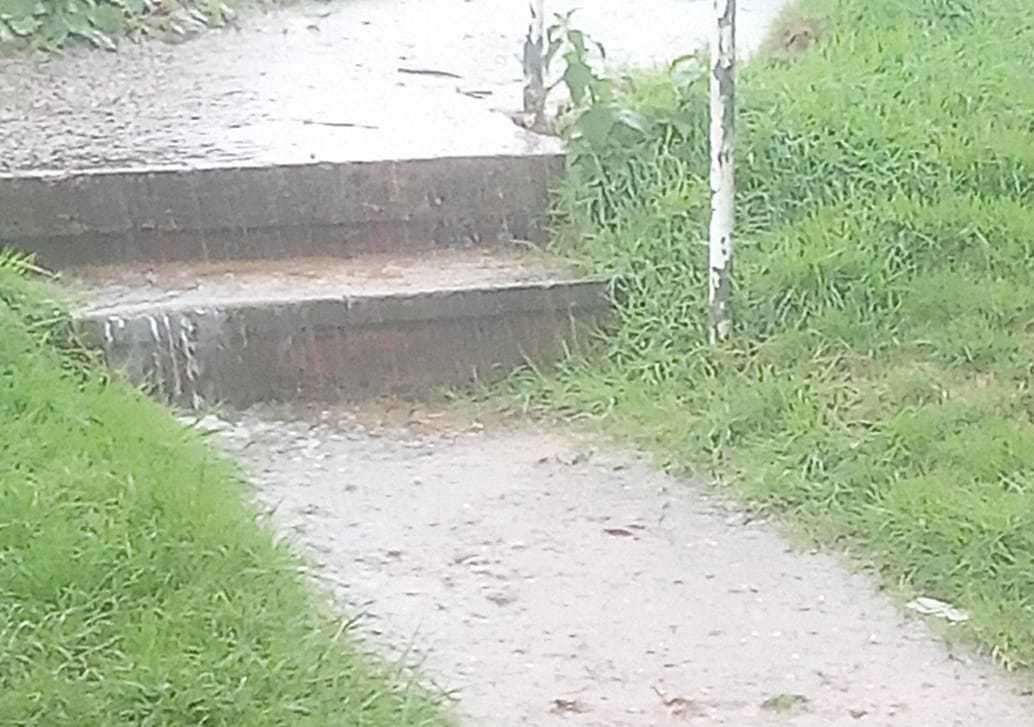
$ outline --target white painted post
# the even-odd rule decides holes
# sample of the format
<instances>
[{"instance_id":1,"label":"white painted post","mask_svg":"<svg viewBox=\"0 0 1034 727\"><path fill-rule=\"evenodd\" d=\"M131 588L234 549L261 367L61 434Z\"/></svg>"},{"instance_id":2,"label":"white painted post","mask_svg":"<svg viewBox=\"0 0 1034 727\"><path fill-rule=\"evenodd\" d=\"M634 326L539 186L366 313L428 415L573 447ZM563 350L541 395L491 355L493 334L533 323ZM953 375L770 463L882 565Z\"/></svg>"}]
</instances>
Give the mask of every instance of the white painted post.
<instances>
[{"instance_id":1,"label":"white painted post","mask_svg":"<svg viewBox=\"0 0 1034 727\"><path fill-rule=\"evenodd\" d=\"M530 128L540 129L545 127L545 104L546 100L545 77L545 17L544 0L531 0L530 5L531 18L525 43L523 56L524 76L524 113Z\"/></svg>"},{"instance_id":2,"label":"white painted post","mask_svg":"<svg viewBox=\"0 0 1034 727\"><path fill-rule=\"evenodd\" d=\"M711 198L711 215L709 235L709 290L710 340L713 345L730 337L733 321L731 307L731 280L734 251L735 195L735 108L736 0L714 0L714 24L712 28L710 94L710 136L711 158L710 176Z\"/></svg>"}]
</instances>

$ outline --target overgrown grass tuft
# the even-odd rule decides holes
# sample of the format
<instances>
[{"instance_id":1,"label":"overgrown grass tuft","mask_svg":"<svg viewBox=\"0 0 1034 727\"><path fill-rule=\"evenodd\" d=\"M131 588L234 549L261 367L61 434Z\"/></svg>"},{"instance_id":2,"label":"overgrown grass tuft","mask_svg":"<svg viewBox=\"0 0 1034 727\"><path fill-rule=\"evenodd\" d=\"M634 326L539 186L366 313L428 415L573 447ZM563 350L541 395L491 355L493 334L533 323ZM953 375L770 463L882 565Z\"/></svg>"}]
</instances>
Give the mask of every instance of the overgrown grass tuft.
<instances>
[{"instance_id":1,"label":"overgrown grass tuft","mask_svg":"<svg viewBox=\"0 0 1034 727\"><path fill-rule=\"evenodd\" d=\"M234 17L235 0L0 0L0 49L26 47L55 51L75 41L114 51L121 37L158 34L168 37L185 36L203 27L221 27Z\"/></svg>"},{"instance_id":2,"label":"overgrown grass tuft","mask_svg":"<svg viewBox=\"0 0 1034 727\"><path fill-rule=\"evenodd\" d=\"M0 263L0 673L0 723L25 726L210 725L269 727L345 725L379 727L444 724L429 698L371 663L320 609L299 577L295 560L255 521L236 471L159 407L119 384L107 382L72 345L64 311L39 284L24 279L25 261L6 256Z\"/></svg>"},{"instance_id":3,"label":"overgrown grass tuft","mask_svg":"<svg viewBox=\"0 0 1034 727\"><path fill-rule=\"evenodd\" d=\"M672 467L709 467L758 506L790 513L815 536L862 547L889 582L963 606L973 614L968 630L1006 666L1034 666L1034 110L1034 8L1028 0L804 0L799 13L820 23L822 36L807 52L759 60L741 72L736 338L717 352L706 346L707 80L652 76L636 80L618 100L645 118L645 133L618 124L603 143L578 142L559 208L567 220L561 244L595 271L615 276L618 312L602 361L571 362L554 378L525 377L516 383L526 408L595 417L658 452Z\"/></svg>"}]
</instances>

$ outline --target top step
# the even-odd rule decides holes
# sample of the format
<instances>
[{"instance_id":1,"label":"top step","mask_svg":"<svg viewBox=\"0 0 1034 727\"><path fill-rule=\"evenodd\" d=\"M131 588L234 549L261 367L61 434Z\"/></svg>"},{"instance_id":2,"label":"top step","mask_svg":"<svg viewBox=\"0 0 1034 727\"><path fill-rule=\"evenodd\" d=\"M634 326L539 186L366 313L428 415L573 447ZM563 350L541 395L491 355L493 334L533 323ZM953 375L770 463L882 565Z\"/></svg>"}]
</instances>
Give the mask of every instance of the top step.
<instances>
[{"instance_id":1,"label":"top step","mask_svg":"<svg viewBox=\"0 0 1034 727\"><path fill-rule=\"evenodd\" d=\"M36 172L0 174L0 247L11 246L36 254L41 264L58 269L89 265L185 262L327 256L348 257L365 253L408 254L438 248L491 245L516 239L543 241L551 191L564 169L563 156L553 153L263 166L162 167L118 170L90 170L70 173Z\"/></svg>"}]
</instances>

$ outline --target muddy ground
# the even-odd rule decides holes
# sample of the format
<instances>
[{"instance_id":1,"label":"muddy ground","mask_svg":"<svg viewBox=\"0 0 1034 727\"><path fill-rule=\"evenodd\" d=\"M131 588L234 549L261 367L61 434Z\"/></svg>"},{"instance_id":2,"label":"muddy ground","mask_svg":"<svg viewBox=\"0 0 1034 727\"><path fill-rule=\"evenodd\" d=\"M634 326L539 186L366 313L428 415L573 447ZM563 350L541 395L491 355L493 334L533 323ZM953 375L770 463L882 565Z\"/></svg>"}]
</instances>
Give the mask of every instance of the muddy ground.
<instances>
[{"instance_id":1,"label":"muddy ground","mask_svg":"<svg viewBox=\"0 0 1034 727\"><path fill-rule=\"evenodd\" d=\"M899 609L864 575L850 572L833 556L793 548L773 524L751 519L702 483L674 479L655 470L642 457L572 434L473 423L441 412L418 411L390 419L342 410L302 413L263 408L221 423L221 441L242 460L254 481L258 502L310 563L310 574L347 615L362 614L358 628L372 648L391 658L418 664L427 681L450 693L462 725L541 726L747 725L949 727L1034 725L1034 697L985 660L948 647L922 620Z\"/></svg>"}]
</instances>

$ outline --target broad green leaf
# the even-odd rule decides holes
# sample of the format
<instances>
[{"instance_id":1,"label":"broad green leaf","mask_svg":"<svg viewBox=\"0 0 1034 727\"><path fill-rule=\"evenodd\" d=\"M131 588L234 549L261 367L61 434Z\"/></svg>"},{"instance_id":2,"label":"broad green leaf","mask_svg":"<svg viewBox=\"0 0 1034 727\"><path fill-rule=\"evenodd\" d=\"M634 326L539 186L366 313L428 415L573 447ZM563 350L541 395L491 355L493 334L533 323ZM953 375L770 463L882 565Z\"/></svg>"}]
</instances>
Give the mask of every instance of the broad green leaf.
<instances>
[{"instance_id":1,"label":"broad green leaf","mask_svg":"<svg viewBox=\"0 0 1034 727\"><path fill-rule=\"evenodd\" d=\"M51 48L57 49L61 47L67 39L70 33L68 25L64 17L58 13L48 18L43 31L45 44Z\"/></svg>"},{"instance_id":2,"label":"broad green leaf","mask_svg":"<svg viewBox=\"0 0 1034 727\"><path fill-rule=\"evenodd\" d=\"M19 36L28 36L35 32L42 24L40 20L32 16L22 18L9 20L7 23L12 32Z\"/></svg>"},{"instance_id":3,"label":"broad green leaf","mask_svg":"<svg viewBox=\"0 0 1034 727\"><path fill-rule=\"evenodd\" d=\"M36 0L3 0L0 3L0 19L11 21L21 21L28 18L32 18L36 13L37 8L36 4ZM12 30L17 33L18 31L12 26Z\"/></svg>"},{"instance_id":4,"label":"broad green leaf","mask_svg":"<svg viewBox=\"0 0 1034 727\"><path fill-rule=\"evenodd\" d=\"M573 101L576 105L581 103L585 98L590 84L594 81L594 76L590 68L572 51L564 55L567 65L563 78Z\"/></svg>"},{"instance_id":5,"label":"broad green leaf","mask_svg":"<svg viewBox=\"0 0 1034 727\"><path fill-rule=\"evenodd\" d=\"M699 54L687 54L674 59L669 67L669 75L675 87L681 94L685 94L697 83L707 75L706 65Z\"/></svg>"},{"instance_id":6,"label":"broad green leaf","mask_svg":"<svg viewBox=\"0 0 1034 727\"><path fill-rule=\"evenodd\" d=\"M698 128L699 122L698 117L692 113L687 111L679 111L677 110L665 115L662 119L662 122L666 122L676 129L683 137L692 137Z\"/></svg>"},{"instance_id":7,"label":"broad green leaf","mask_svg":"<svg viewBox=\"0 0 1034 727\"><path fill-rule=\"evenodd\" d=\"M92 21L94 26L102 33L109 36L117 34L123 31L124 27L124 16L122 11L113 5L105 4L97 7L92 14Z\"/></svg>"},{"instance_id":8,"label":"broad green leaf","mask_svg":"<svg viewBox=\"0 0 1034 727\"><path fill-rule=\"evenodd\" d=\"M92 30L88 16L84 13L67 13L62 16L63 21L71 34L85 36Z\"/></svg>"},{"instance_id":9,"label":"broad green leaf","mask_svg":"<svg viewBox=\"0 0 1034 727\"><path fill-rule=\"evenodd\" d=\"M581 115L576 123L576 128L591 145L597 147L605 143L617 120L615 112L612 107L604 105L598 105L590 108Z\"/></svg>"},{"instance_id":10,"label":"broad green leaf","mask_svg":"<svg viewBox=\"0 0 1034 727\"><path fill-rule=\"evenodd\" d=\"M613 83L610 79L604 78L594 78L589 87L591 98L593 103L607 103L613 100L614 96L614 88Z\"/></svg>"},{"instance_id":11,"label":"broad green leaf","mask_svg":"<svg viewBox=\"0 0 1034 727\"><path fill-rule=\"evenodd\" d=\"M569 42L580 57L584 57L586 53L585 37L583 32L578 30L571 30L567 33Z\"/></svg>"},{"instance_id":12,"label":"broad green leaf","mask_svg":"<svg viewBox=\"0 0 1034 727\"><path fill-rule=\"evenodd\" d=\"M85 0L67 0L64 5L64 10L66 14L88 15L92 11L95 6Z\"/></svg>"},{"instance_id":13,"label":"broad green leaf","mask_svg":"<svg viewBox=\"0 0 1034 727\"><path fill-rule=\"evenodd\" d=\"M123 6L130 15L136 16L144 14L147 8L145 0L124 0L124 4Z\"/></svg>"}]
</instances>

